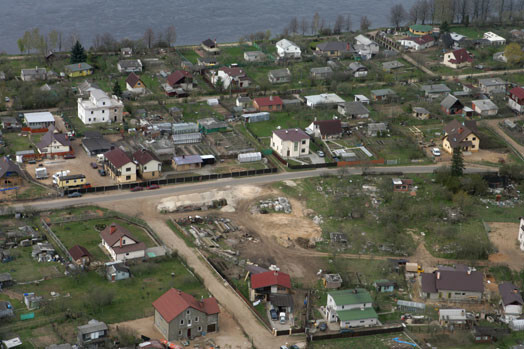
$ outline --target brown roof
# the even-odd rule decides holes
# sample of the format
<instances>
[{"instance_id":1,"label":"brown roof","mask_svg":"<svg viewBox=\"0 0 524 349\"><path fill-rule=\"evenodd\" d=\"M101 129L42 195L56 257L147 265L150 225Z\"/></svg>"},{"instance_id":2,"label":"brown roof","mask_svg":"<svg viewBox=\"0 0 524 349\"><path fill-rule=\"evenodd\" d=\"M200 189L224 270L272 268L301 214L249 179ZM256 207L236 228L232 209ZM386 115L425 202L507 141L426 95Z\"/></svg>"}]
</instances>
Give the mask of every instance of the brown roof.
<instances>
[{"instance_id":1,"label":"brown roof","mask_svg":"<svg viewBox=\"0 0 524 349\"><path fill-rule=\"evenodd\" d=\"M510 94L515 96L519 99L524 99L524 89L521 87L515 87L509 91Z\"/></svg>"},{"instance_id":2,"label":"brown roof","mask_svg":"<svg viewBox=\"0 0 524 349\"><path fill-rule=\"evenodd\" d=\"M286 141L298 142L304 139L309 139L310 137L302 130L297 128L297 129L274 130L273 133L277 135L281 140Z\"/></svg>"},{"instance_id":3,"label":"brown roof","mask_svg":"<svg viewBox=\"0 0 524 349\"><path fill-rule=\"evenodd\" d=\"M478 129L475 120L466 120L463 124L455 120L453 120L444 127L444 131L449 142L453 149L458 146L468 146L472 143L468 141L464 141L471 133L478 135Z\"/></svg>"},{"instance_id":4,"label":"brown roof","mask_svg":"<svg viewBox=\"0 0 524 349\"><path fill-rule=\"evenodd\" d=\"M152 153L144 149L136 151L133 155L133 159L139 163L139 164L144 165L151 161L152 160L158 160Z\"/></svg>"},{"instance_id":5,"label":"brown roof","mask_svg":"<svg viewBox=\"0 0 524 349\"><path fill-rule=\"evenodd\" d=\"M207 298L200 301L197 300L192 296L182 291L172 288L165 293L152 303L153 307L157 310L165 321L169 323L184 311L189 308L192 308L207 314L208 315L218 314L220 312L218 304L215 298Z\"/></svg>"},{"instance_id":6,"label":"brown roof","mask_svg":"<svg viewBox=\"0 0 524 349\"><path fill-rule=\"evenodd\" d=\"M48 146L55 140L64 146L71 146L71 142L68 138L68 136L62 133L54 133L55 129L56 128L52 125L51 124L48 128L48 132L42 136L42 137L36 146L37 146L38 149L42 149L47 147Z\"/></svg>"},{"instance_id":7,"label":"brown roof","mask_svg":"<svg viewBox=\"0 0 524 349\"><path fill-rule=\"evenodd\" d=\"M245 71L241 68L236 67L232 68L227 67L223 67L218 70L220 70L227 74L228 76L233 77L241 77L246 75Z\"/></svg>"},{"instance_id":8,"label":"brown roof","mask_svg":"<svg viewBox=\"0 0 524 349\"><path fill-rule=\"evenodd\" d=\"M7 157L3 156L4 157L0 157L0 178L1 178L7 175L9 176L13 173L15 173L19 176L23 176L22 171L19 166L9 159Z\"/></svg>"},{"instance_id":9,"label":"brown roof","mask_svg":"<svg viewBox=\"0 0 524 349\"><path fill-rule=\"evenodd\" d=\"M524 304L522 297L519 290L518 289L513 283L509 282L505 282L501 284L499 284L499 291L502 301L505 306L513 304L517 304L522 305Z\"/></svg>"},{"instance_id":10,"label":"brown roof","mask_svg":"<svg viewBox=\"0 0 524 349\"><path fill-rule=\"evenodd\" d=\"M483 276L481 272L475 271L451 270L438 270L431 273L422 273L422 291L425 293L434 293L442 290L455 291L482 292L484 291Z\"/></svg>"},{"instance_id":11,"label":"brown roof","mask_svg":"<svg viewBox=\"0 0 524 349\"><path fill-rule=\"evenodd\" d=\"M123 237L127 237L132 240L138 243L138 241L127 229L117 224L113 223L109 225L103 230L100 233L101 238L110 246L111 246L121 239Z\"/></svg>"},{"instance_id":12,"label":"brown roof","mask_svg":"<svg viewBox=\"0 0 524 349\"><path fill-rule=\"evenodd\" d=\"M105 153L104 152L104 157L117 168L119 168L127 164L128 163L132 162L132 161L126 153L119 148L115 148L115 149L109 151Z\"/></svg>"},{"instance_id":13,"label":"brown roof","mask_svg":"<svg viewBox=\"0 0 524 349\"><path fill-rule=\"evenodd\" d=\"M419 37L414 39L414 41L420 45L422 45L431 42L435 40L433 36L431 35L425 35L421 37Z\"/></svg>"},{"instance_id":14,"label":"brown roof","mask_svg":"<svg viewBox=\"0 0 524 349\"><path fill-rule=\"evenodd\" d=\"M321 120L319 121L314 121L314 125L318 126L318 127L320 131L321 135L328 135L326 136L341 134L342 132L341 120Z\"/></svg>"},{"instance_id":15,"label":"brown roof","mask_svg":"<svg viewBox=\"0 0 524 349\"><path fill-rule=\"evenodd\" d=\"M168 84L173 87L173 86L178 84L182 80L186 78L192 78L192 74L186 71L181 70L177 70L170 74L167 79Z\"/></svg>"},{"instance_id":16,"label":"brown roof","mask_svg":"<svg viewBox=\"0 0 524 349\"><path fill-rule=\"evenodd\" d=\"M467 62L471 62L474 60L466 49L462 48L463 49L460 49L453 51L453 56L456 58L449 60L453 63L457 63L458 64Z\"/></svg>"},{"instance_id":17,"label":"brown roof","mask_svg":"<svg viewBox=\"0 0 524 349\"><path fill-rule=\"evenodd\" d=\"M69 249L69 253L73 259L75 261L80 259L83 257L87 257L91 258L91 255L88 250L84 247L79 245L76 245Z\"/></svg>"},{"instance_id":18,"label":"brown roof","mask_svg":"<svg viewBox=\"0 0 524 349\"><path fill-rule=\"evenodd\" d=\"M271 96L267 97L259 97L254 99L254 103L255 103L260 107L264 106L277 105L283 105L283 103L282 99L278 96Z\"/></svg>"},{"instance_id":19,"label":"brown roof","mask_svg":"<svg viewBox=\"0 0 524 349\"><path fill-rule=\"evenodd\" d=\"M146 245L142 242L137 242L139 243L125 245L119 246L111 247L116 254L122 254L127 253L144 250L146 249Z\"/></svg>"},{"instance_id":20,"label":"brown roof","mask_svg":"<svg viewBox=\"0 0 524 349\"><path fill-rule=\"evenodd\" d=\"M126 80L126 83L133 87L140 81L140 77L133 72L131 73L130 73Z\"/></svg>"}]
</instances>

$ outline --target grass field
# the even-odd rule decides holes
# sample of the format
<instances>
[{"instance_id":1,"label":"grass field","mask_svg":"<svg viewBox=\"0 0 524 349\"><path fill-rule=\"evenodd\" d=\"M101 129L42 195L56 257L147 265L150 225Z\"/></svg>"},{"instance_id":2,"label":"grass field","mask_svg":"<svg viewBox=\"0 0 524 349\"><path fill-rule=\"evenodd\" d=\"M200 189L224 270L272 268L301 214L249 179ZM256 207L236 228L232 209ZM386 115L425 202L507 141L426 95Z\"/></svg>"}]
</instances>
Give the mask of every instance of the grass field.
<instances>
[{"instance_id":1,"label":"grass field","mask_svg":"<svg viewBox=\"0 0 524 349\"><path fill-rule=\"evenodd\" d=\"M64 269L62 265L53 262L47 263L38 263L31 257L32 247L19 247L9 251L14 258L14 260L8 263L0 263L0 273L10 272L12 277L12 278L18 282L24 282L42 279L45 277L53 277L60 276Z\"/></svg>"},{"instance_id":2,"label":"grass field","mask_svg":"<svg viewBox=\"0 0 524 349\"><path fill-rule=\"evenodd\" d=\"M335 339L319 341L317 342L313 341L310 347L313 349L344 349L348 348L357 349L385 349L394 348L396 343L392 338L397 338L402 341L411 342L409 338L402 333L395 333L391 334L386 334L370 336L339 339Z\"/></svg>"},{"instance_id":3,"label":"grass field","mask_svg":"<svg viewBox=\"0 0 524 349\"><path fill-rule=\"evenodd\" d=\"M12 154L16 153L18 151L32 149L31 144L31 140L26 136L22 136L17 133L4 133L3 137L5 142L9 149Z\"/></svg>"}]
</instances>

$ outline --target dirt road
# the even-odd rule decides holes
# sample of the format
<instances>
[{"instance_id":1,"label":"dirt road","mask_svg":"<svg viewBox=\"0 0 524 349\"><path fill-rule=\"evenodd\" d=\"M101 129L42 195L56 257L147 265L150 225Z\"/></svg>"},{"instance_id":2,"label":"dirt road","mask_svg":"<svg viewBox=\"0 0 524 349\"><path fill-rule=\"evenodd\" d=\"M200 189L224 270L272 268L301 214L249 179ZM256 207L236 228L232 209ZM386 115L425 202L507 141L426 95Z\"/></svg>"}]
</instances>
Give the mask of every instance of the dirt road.
<instances>
[{"instance_id":1,"label":"dirt road","mask_svg":"<svg viewBox=\"0 0 524 349\"><path fill-rule=\"evenodd\" d=\"M489 127L506 141L518 154L520 158L524 159L524 146L523 146L519 144L508 135L504 132L504 130L500 127L499 122L502 120L498 119L494 119L490 120L486 120L481 122ZM519 120L518 116L513 118L507 118L510 120L514 121Z\"/></svg>"},{"instance_id":2,"label":"dirt road","mask_svg":"<svg viewBox=\"0 0 524 349\"><path fill-rule=\"evenodd\" d=\"M444 75L440 77L445 80L453 80L458 79L460 80L468 78L473 78L486 76L490 76L503 75L510 74L523 73L524 69L515 69L511 70L489 71L485 72L477 73L470 74L452 75Z\"/></svg>"}]
</instances>

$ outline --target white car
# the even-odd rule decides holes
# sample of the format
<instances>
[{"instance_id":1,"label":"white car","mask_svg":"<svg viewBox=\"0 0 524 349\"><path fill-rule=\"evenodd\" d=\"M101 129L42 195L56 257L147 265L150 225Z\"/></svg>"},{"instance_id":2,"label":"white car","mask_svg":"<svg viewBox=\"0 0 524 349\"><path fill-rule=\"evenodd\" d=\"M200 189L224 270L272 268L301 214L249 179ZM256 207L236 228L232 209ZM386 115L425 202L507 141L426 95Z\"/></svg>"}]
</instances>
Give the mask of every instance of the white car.
<instances>
[{"instance_id":1,"label":"white car","mask_svg":"<svg viewBox=\"0 0 524 349\"><path fill-rule=\"evenodd\" d=\"M432 148L432 150L431 151L434 156L440 156L441 154L440 149L438 148Z\"/></svg>"},{"instance_id":2,"label":"white car","mask_svg":"<svg viewBox=\"0 0 524 349\"><path fill-rule=\"evenodd\" d=\"M324 152L319 150L317 153L319 157L325 157L325 153Z\"/></svg>"}]
</instances>

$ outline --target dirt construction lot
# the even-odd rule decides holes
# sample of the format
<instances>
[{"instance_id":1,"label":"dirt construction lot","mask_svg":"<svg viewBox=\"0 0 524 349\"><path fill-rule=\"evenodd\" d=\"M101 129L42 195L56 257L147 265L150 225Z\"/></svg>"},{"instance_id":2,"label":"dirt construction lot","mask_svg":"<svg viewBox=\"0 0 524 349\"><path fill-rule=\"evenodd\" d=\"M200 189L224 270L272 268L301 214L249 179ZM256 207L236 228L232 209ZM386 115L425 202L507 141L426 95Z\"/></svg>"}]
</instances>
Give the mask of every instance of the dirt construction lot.
<instances>
[{"instance_id":1,"label":"dirt construction lot","mask_svg":"<svg viewBox=\"0 0 524 349\"><path fill-rule=\"evenodd\" d=\"M494 244L498 251L498 252L489 256L491 262L507 264L512 269L517 271L521 270L524 260L524 252L520 250L517 239L519 228L519 223L495 222L489 223L491 230L489 234L490 241Z\"/></svg>"}]
</instances>

